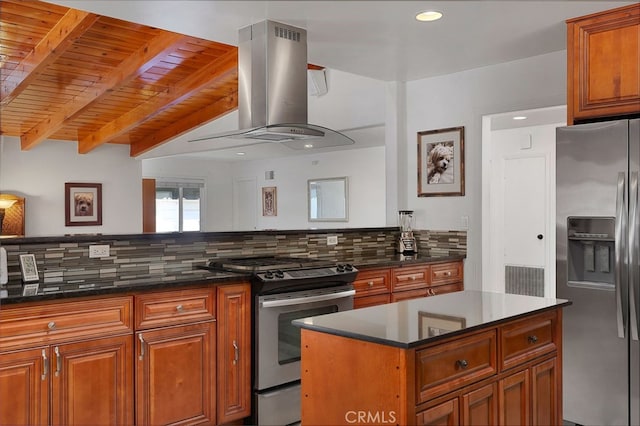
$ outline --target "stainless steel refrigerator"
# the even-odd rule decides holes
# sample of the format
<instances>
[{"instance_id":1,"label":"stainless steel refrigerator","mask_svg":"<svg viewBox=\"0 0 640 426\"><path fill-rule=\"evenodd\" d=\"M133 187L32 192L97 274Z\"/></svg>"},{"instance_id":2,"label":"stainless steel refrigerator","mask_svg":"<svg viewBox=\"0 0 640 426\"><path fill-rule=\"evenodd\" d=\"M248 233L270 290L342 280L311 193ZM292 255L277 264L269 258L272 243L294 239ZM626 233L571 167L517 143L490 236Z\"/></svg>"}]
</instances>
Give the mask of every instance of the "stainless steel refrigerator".
<instances>
[{"instance_id":1,"label":"stainless steel refrigerator","mask_svg":"<svg viewBox=\"0 0 640 426\"><path fill-rule=\"evenodd\" d=\"M558 128L556 134L556 191L557 263L556 296L574 302L563 313L563 418L571 422L586 425L640 425L639 409L640 353L638 338L640 299L639 239L640 213L638 205L638 176L640 169L640 119L594 123Z\"/></svg>"}]
</instances>

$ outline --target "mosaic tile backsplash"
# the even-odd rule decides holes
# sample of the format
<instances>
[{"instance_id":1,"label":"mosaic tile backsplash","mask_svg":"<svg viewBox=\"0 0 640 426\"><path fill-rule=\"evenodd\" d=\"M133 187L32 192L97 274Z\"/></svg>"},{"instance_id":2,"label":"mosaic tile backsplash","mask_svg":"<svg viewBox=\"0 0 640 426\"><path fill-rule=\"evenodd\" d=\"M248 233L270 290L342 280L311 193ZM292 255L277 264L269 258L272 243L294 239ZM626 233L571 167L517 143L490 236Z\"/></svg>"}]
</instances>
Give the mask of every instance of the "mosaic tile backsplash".
<instances>
[{"instance_id":1,"label":"mosaic tile backsplash","mask_svg":"<svg viewBox=\"0 0 640 426\"><path fill-rule=\"evenodd\" d=\"M280 233L275 231L260 232L198 233L113 236L77 237L8 240L0 242L7 251L9 280L20 280L19 254L31 253L35 255L42 283L57 283L78 278L102 278L135 279L151 274L156 275L163 272L190 269L197 265L203 265L211 258L269 255L289 255L325 259L346 259L362 256L385 256L395 252L396 240L399 234L397 228L330 230L323 232L288 231ZM466 231L414 231L421 254L466 254ZM110 248L109 256L102 258L89 258L89 245L108 244ZM326 245L327 236L338 236L338 244L333 246Z\"/></svg>"}]
</instances>

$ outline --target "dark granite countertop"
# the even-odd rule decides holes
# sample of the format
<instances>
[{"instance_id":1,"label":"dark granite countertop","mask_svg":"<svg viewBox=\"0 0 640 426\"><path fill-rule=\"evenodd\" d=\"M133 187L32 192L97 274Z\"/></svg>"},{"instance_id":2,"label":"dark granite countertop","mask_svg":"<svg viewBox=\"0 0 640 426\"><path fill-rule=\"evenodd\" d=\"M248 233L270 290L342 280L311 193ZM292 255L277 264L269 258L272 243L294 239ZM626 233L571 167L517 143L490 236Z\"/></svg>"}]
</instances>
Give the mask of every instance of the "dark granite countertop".
<instances>
[{"instance_id":1,"label":"dark granite countertop","mask_svg":"<svg viewBox=\"0 0 640 426\"><path fill-rule=\"evenodd\" d=\"M435 296L415 299L354 310L295 320L294 324L300 327L327 333L380 344L408 349L428 343L521 317L534 313L570 305L572 303L566 300L468 290Z\"/></svg>"},{"instance_id":2,"label":"dark granite countertop","mask_svg":"<svg viewBox=\"0 0 640 426\"><path fill-rule=\"evenodd\" d=\"M10 281L3 289L8 294L0 296L0 304L8 304L111 294L174 288L191 285L202 284L221 285L229 282L249 279L251 275L226 272L213 272L193 267L173 267L169 265L143 277L129 278L125 276L112 277L102 277L95 275L85 275L79 274L72 279L67 279L63 281L51 280L44 280L39 283L37 293L28 296L23 294L23 284L19 281ZM463 255L430 255L420 254L413 256L403 256L398 254L380 255L356 254L333 260L339 263L350 263L360 270L379 267L399 267L424 263L464 260Z\"/></svg>"}]
</instances>

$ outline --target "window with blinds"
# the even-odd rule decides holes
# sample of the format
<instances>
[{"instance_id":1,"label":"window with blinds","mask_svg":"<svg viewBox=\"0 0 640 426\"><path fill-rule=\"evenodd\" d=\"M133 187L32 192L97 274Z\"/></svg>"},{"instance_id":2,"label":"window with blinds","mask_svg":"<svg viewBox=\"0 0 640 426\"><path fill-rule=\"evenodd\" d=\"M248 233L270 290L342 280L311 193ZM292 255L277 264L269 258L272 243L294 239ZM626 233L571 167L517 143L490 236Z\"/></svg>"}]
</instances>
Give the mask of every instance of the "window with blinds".
<instances>
[{"instance_id":1,"label":"window with blinds","mask_svg":"<svg viewBox=\"0 0 640 426\"><path fill-rule=\"evenodd\" d=\"M173 232L200 231L202 227L203 208L202 197L203 199L204 181L200 180L175 179L170 180L156 179L156 232Z\"/></svg>"}]
</instances>

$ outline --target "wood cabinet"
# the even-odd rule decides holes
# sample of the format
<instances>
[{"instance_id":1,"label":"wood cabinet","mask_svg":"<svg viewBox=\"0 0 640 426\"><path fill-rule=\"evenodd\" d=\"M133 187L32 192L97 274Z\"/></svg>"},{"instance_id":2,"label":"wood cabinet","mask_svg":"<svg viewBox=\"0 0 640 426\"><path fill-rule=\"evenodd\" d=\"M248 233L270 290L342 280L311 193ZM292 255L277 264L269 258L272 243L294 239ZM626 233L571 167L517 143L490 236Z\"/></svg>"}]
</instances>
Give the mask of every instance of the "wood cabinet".
<instances>
[{"instance_id":1,"label":"wood cabinet","mask_svg":"<svg viewBox=\"0 0 640 426\"><path fill-rule=\"evenodd\" d=\"M574 19L567 20L567 121L569 125L600 118L620 116L640 113L640 4L635 4Z\"/></svg>"},{"instance_id":2,"label":"wood cabinet","mask_svg":"<svg viewBox=\"0 0 640 426\"><path fill-rule=\"evenodd\" d=\"M422 264L416 264L394 268L387 268L365 269L359 272L354 284L356 295L354 299L354 308L358 308L423 297L463 290L463 262L461 261Z\"/></svg>"},{"instance_id":3,"label":"wood cabinet","mask_svg":"<svg viewBox=\"0 0 640 426\"><path fill-rule=\"evenodd\" d=\"M136 423L140 425L181 424L213 424L216 420L216 352L215 293L211 287L193 289L147 293L136 296Z\"/></svg>"},{"instance_id":4,"label":"wood cabinet","mask_svg":"<svg viewBox=\"0 0 640 426\"><path fill-rule=\"evenodd\" d=\"M218 343L217 358L218 380L217 384L218 402L218 409L217 422L220 424L244 418L251 414L251 307L251 289L249 284L218 286L217 302L218 310Z\"/></svg>"},{"instance_id":5,"label":"wood cabinet","mask_svg":"<svg viewBox=\"0 0 640 426\"><path fill-rule=\"evenodd\" d=\"M133 423L133 388L132 301L130 297L115 297L98 300L86 300L4 307L0 313L0 401L13 401L12 410L0 410L0 424L25 425L116 425Z\"/></svg>"},{"instance_id":6,"label":"wood cabinet","mask_svg":"<svg viewBox=\"0 0 640 426\"><path fill-rule=\"evenodd\" d=\"M346 414L355 407L371 419L391 418L393 424L447 425L562 425L561 394L561 342L562 314L559 308L549 310L491 326L482 327L459 335L405 349L373 342L339 336L303 328L302 333L302 422L307 425L322 424L350 424ZM331 356L327 356L326 347L331 347ZM531 339L535 335L541 335L538 339Z\"/></svg>"}]
</instances>

